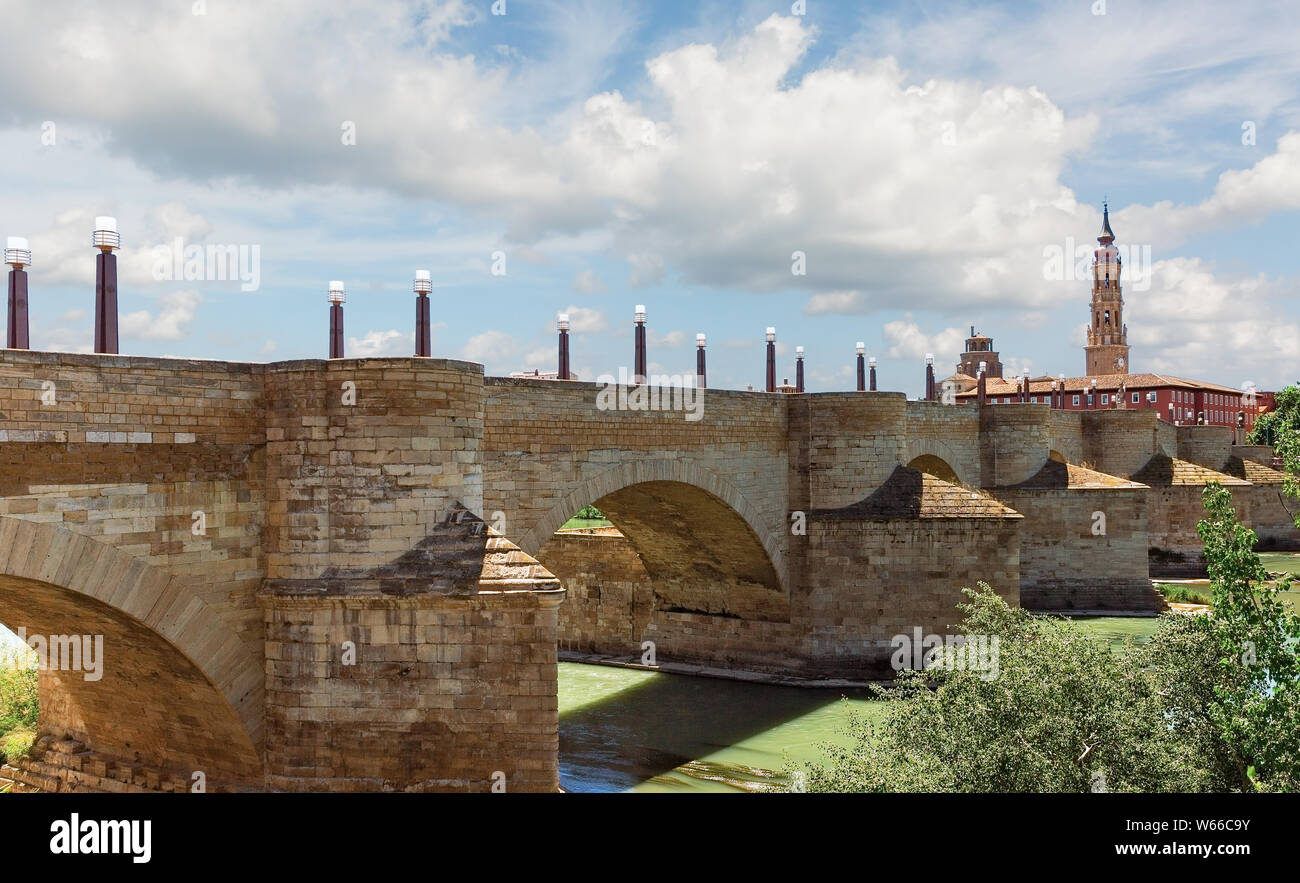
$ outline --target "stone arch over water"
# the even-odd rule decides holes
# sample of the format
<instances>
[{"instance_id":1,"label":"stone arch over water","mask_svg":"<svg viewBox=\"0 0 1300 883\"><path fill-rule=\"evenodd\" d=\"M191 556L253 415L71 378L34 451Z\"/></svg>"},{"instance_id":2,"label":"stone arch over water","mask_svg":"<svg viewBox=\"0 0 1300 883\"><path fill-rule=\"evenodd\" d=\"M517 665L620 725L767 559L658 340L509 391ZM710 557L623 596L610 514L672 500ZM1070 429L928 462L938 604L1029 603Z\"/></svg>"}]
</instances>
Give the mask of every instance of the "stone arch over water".
<instances>
[{"instance_id":1,"label":"stone arch over water","mask_svg":"<svg viewBox=\"0 0 1300 883\"><path fill-rule=\"evenodd\" d=\"M899 459L901 464L930 474L947 482L970 487L977 483L977 475L966 465L961 452L939 439L929 438L917 438L907 440Z\"/></svg>"},{"instance_id":2,"label":"stone arch over water","mask_svg":"<svg viewBox=\"0 0 1300 883\"><path fill-rule=\"evenodd\" d=\"M55 526L0 516L0 623L50 643L50 636L102 638L101 674L96 680L85 658L81 670L51 669L40 672L40 730L60 738L73 738L107 757L173 771L187 780L194 771L204 772L209 791L262 786L263 674L261 660L207 604L170 574L120 550Z\"/></svg>"},{"instance_id":3,"label":"stone arch over water","mask_svg":"<svg viewBox=\"0 0 1300 883\"><path fill-rule=\"evenodd\" d=\"M728 609L712 611L751 618L773 618L788 615L788 593L782 537L769 527L753 505L730 484L688 460L678 458L636 462L614 466L575 486L517 542L523 551L536 557L547 540L576 512L588 504L598 507L633 545L666 605L695 610L721 605L725 595Z\"/></svg>"}]
</instances>

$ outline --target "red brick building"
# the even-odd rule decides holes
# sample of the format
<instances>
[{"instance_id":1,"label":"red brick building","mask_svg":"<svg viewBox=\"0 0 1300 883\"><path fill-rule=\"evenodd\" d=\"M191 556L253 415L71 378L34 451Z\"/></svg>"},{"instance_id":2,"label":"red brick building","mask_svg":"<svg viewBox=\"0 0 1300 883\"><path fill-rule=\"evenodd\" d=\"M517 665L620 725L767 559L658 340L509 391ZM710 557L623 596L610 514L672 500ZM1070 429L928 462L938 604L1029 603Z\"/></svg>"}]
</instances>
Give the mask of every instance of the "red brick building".
<instances>
[{"instance_id":1,"label":"red brick building","mask_svg":"<svg viewBox=\"0 0 1300 883\"><path fill-rule=\"evenodd\" d=\"M1242 441L1259 416L1275 408L1274 394L1152 373L1130 373L1127 327L1123 321L1122 266L1109 221L1108 207L1104 207L1102 228L1094 254L1090 319L1085 348L1085 376L1002 377L1002 365L990 339L973 331L958 365L958 372L944 381L953 383L958 401L979 398L979 376L983 372L985 402L992 404L1035 402L1066 410L1091 410L1120 408L1156 410L1162 419L1180 425L1216 425L1242 428Z\"/></svg>"},{"instance_id":2,"label":"red brick building","mask_svg":"<svg viewBox=\"0 0 1300 883\"><path fill-rule=\"evenodd\" d=\"M1092 377L1030 378L1028 396L1023 395L1023 379L986 378L986 400L990 405L1026 401L1044 403L1066 410L1091 410L1120 408L1156 410L1164 420L1180 425L1198 424L1238 426L1238 414L1245 430L1252 428L1258 415L1271 411L1275 405L1273 392L1255 392L1253 404L1249 393L1216 384L1157 374L1111 374ZM974 385L968 390L957 393L959 401L977 397L979 391Z\"/></svg>"}]
</instances>

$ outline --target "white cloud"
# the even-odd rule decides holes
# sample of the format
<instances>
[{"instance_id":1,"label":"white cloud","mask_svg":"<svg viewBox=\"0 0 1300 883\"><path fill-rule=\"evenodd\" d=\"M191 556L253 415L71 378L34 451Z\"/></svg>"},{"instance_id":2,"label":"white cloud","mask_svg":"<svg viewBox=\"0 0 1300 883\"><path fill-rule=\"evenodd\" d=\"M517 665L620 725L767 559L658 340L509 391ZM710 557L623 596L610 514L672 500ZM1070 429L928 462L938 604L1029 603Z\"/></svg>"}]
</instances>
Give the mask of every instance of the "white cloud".
<instances>
[{"instance_id":1,"label":"white cloud","mask_svg":"<svg viewBox=\"0 0 1300 883\"><path fill-rule=\"evenodd\" d=\"M592 269L586 269L579 272L575 278L572 287L574 292L582 294L603 294L608 292L608 288Z\"/></svg>"},{"instance_id":2,"label":"white cloud","mask_svg":"<svg viewBox=\"0 0 1300 883\"><path fill-rule=\"evenodd\" d=\"M506 363L519 353L519 347L514 337L507 333L497 330L490 330L469 338L461 350L461 357L469 361L495 365Z\"/></svg>"},{"instance_id":3,"label":"white cloud","mask_svg":"<svg viewBox=\"0 0 1300 883\"><path fill-rule=\"evenodd\" d=\"M119 330L122 337L149 340L181 340L189 335L188 324L193 320L198 305L202 299L198 292L191 290L184 290L166 293L158 297L159 308L155 311L141 310L122 315L119 321Z\"/></svg>"},{"instance_id":4,"label":"white cloud","mask_svg":"<svg viewBox=\"0 0 1300 883\"><path fill-rule=\"evenodd\" d=\"M1197 258L1178 258L1154 264L1152 289L1128 303L1129 344L1132 348L1129 369L1138 372L1151 371L1201 379L1211 379L1236 387L1243 380L1282 376L1290 381L1300 357L1300 324L1280 318L1279 301L1295 297L1294 282L1289 288L1262 276L1219 277L1210 265Z\"/></svg>"},{"instance_id":5,"label":"white cloud","mask_svg":"<svg viewBox=\"0 0 1300 883\"><path fill-rule=\"evenodd\" d=\"M351 357L388 357L409 356L414 352L416 335L392 329L384 331L376 330L368 331L362 338L350 337L345 352Z\"/></svg>"},{"instance_id":6,"label":"white cloud","mask_svg":"<svg viewBox=\"0 0 1300 883\"><path fill-rule=\"evenodd\" d=\"M811 296L805 306L804 311L805 315L840 314L858 314L865 313L869 310L867 297L863 293L856 291L836 291Z\"/></svg>"},{"instance_id":7,"label":"white cloud","mask_svg":"<svg viewBox=\"0 0 1300 883\"><path fill-rule=\"evenodd\" d=\"M665 261L661 255L648 253L632 253L627 255L627 260L630 266L629 283L633 288L652 286L663 281L666 271Z\"/></svg>"},{"instance_id":8,"label":"white cloud","mask_svg":"<svg viewBox=\"0 0 1300 883\"><path fill-rule=\"evenodd\" d=\"M608 326L606 315L600 310L571 304L566 308L560 311L568 314L570 318L570 331L575 334L604 332ZM547 328L548 332L553 329Z\"/></svg>"},{"instance_id":9,"label":"white cloud","mask_svg":"<svg viewBox=\"0 0 1300 883\"><path fill-rule=\"evenodd\" d=\"M1143 242L1156 242L1165 247L1175 245L1191 234L1258 222L1268 215L1277 212L1300 210L1300 130L1284 134L1278 141L1276 150L1248 168L1222 172L1211 196L1199 203L1190 205L1176 205L1167 200L1150 206L1134 205L1115 213L1115 221L1119 228L1138 231Z\"/></svg>"},{"instance_id":10,"label":"white cloud","mask_svg":"<svg viewBox=\"0 0 1300 883\"><path fill-rule=\"evenodd\" d=\"M910 316L903 320L886 323L882 330L885 338L891 345L889 352L890 358L923 359L927 353L934 353L937 364L950 359L955 363L958 357L964 350L966 334L966 329L949 327L933 335L926 335Z\"/></svg>"},{"instance_id":11,"label":"white cloud","mask_svg":"<svg viewBox=\"0 0 1300 883\"><path fill-rule=\"evenodd\" d=\"M674 330L661 334L652 329L648 329L648 345L652 347L670 349L676 349L685 346L688 341L694 344L694 335L682 330Z\"/></svg>"}]
</instances>

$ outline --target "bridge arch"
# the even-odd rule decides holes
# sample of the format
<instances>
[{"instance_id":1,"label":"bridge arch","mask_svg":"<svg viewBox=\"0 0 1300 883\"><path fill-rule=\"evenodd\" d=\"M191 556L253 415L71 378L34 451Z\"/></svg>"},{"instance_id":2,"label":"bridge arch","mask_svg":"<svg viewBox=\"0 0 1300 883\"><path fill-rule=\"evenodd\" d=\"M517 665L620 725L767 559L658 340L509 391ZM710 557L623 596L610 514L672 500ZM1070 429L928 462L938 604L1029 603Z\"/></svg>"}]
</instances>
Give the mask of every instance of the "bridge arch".
<instances>
[{"instance_id":1,"label":"bridge arch","mask_svg":"<svg viewBox=\"0 0 1300 883\"><path fill-rule=\"evenodd\" d=\"M941 439L929 438L915 438L907 440L899 457L900 464L934 475L944 481L969 487L976 483L977 475L975 470L968 466L961 452Z\"/></svg>"},{"instance_id":2,"label":"bridge arch","mask_svg":"<svg viewBox=\"0 0 1300 883\"><path fill-rule=\"evenodd\" d=\"M179 579L139 558L85 536L51 525L0 515L0 622L31 635L102 635L102 676L92 679L83 671L49 669L41 672L41 728L74 738L110 757L187 774L202 770L211 790L261 786L264 674L261 659L214 610Z\"/></svg>"},{"instance_id":3,"label":"bridge arch","mask_svg":"<svg viewBox=\"0 0 1300 883\"><path fill-rule=\"evenodd\" d=\"M586 505L596 504L619 524L618 497L633 488L641 487L646 494L657 494L661 500L668 484L689 489L690 503L707 511L710 516L742 525L774 574L777 586L788 600L788 575L784 552L784 533L772 529L753 504L735 487L712 471L684 458L657 458L619 464L575 485L516 542L525 553L536 556L543 545L573 514Z\"/></svg>"}]
</instances>

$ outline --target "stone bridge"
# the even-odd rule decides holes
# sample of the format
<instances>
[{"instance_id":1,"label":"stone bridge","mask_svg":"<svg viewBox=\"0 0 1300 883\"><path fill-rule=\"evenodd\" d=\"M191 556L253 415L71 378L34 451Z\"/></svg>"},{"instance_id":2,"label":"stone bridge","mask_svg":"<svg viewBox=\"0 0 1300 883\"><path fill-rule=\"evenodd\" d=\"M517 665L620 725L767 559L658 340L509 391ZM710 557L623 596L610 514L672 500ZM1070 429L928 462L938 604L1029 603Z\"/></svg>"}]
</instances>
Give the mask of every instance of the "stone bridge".
<instances>
[{"instance_id":1,"label":"stone bridge","mask_svg":"<svg viewBox=\"0 0 1300 883\"><path fill-rule=\"evenodd\" d=\"M634 657L652 640L659 660L817 677L885 675L892 634L951 630L962 586L985 580L1010 599L1039 609L1155 609L1149 569L1195 572L1198 493L1211 479L1231 486L1240 511L1275 548L1297 547L1276 474L1217 427L1174 428L1141 411L1059 412L1038 404L990 407L913 402L896 393L769 394L707 389L697 421L680 410L605 410L597 384L485 378L480 365L436 359L317 360L264 364L0 351L0 622L29 636L87 635L103 638L102 678L67 657L41 674L40 750L8 775L47 790L282 790L554 790L557 784L556 648ZM597 536L555 531L584 505L596 504L620 530Z\"/></svg>"}]
</instances>

